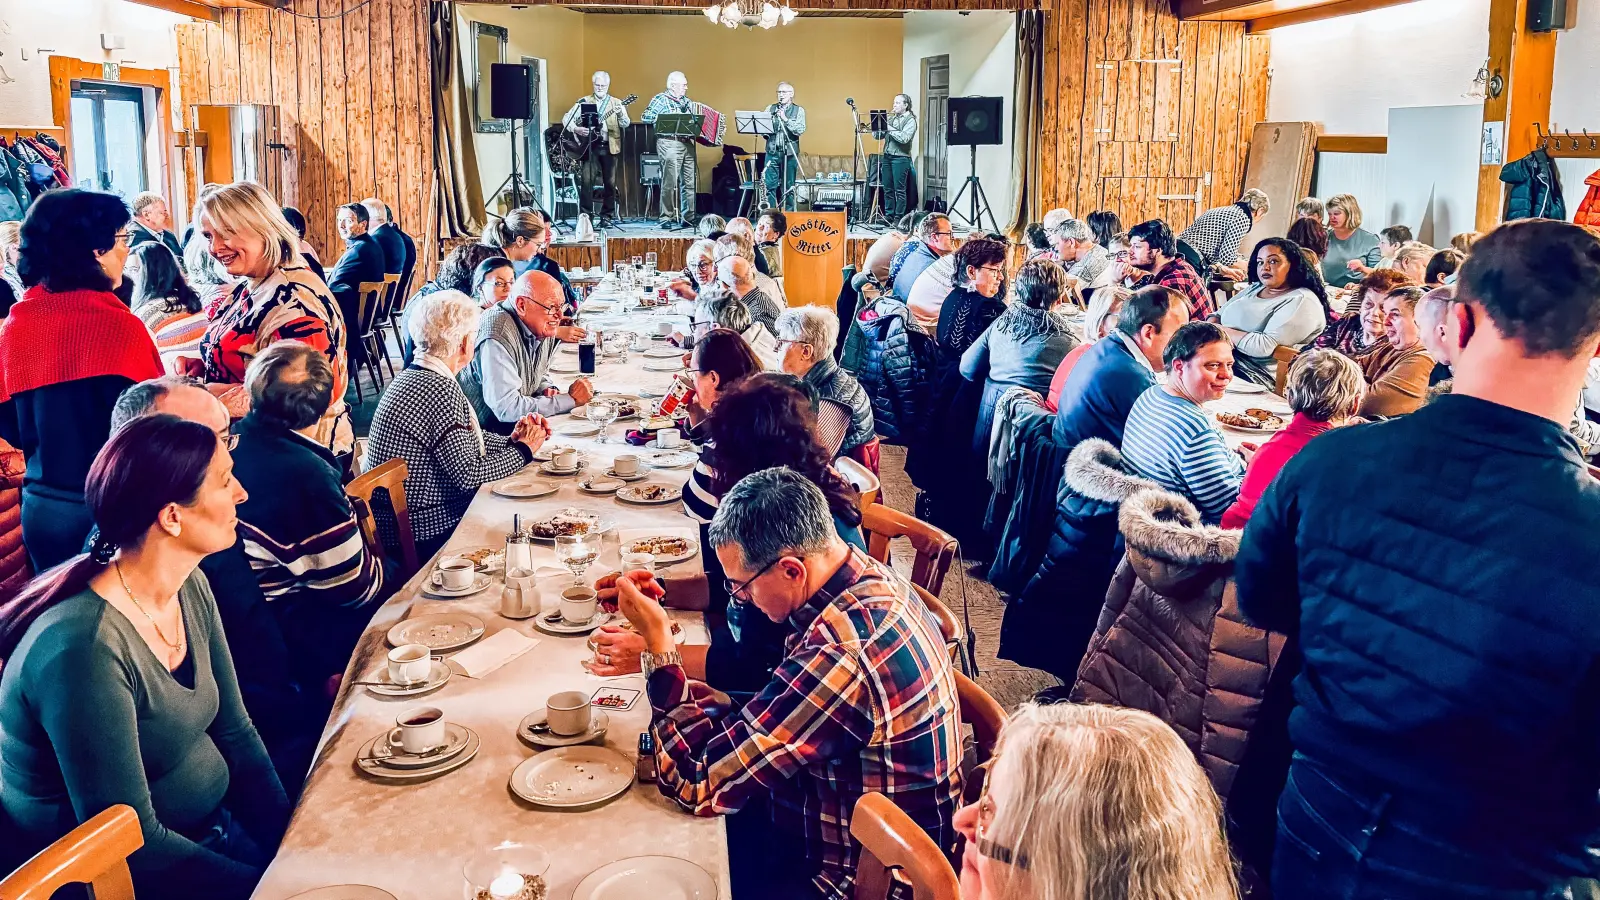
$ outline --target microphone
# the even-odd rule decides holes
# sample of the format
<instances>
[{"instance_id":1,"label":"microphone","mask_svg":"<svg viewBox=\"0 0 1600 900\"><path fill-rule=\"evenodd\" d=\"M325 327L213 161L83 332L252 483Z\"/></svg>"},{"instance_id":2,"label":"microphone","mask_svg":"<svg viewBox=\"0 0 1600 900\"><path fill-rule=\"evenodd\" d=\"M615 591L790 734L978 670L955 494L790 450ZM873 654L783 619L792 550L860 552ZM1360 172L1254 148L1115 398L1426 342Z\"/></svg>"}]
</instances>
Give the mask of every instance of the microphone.
<instances>
[{"instance_id":1,"label":"microphone","mask_svg":"<svg viewBox=\"0 0 1600 900\"><path fill-rule=\"evenodd\" d=\"M855 108L855 104L853 98L854 97L847 97L845 102L852 108Z\"/></svg>"}]
</instances>

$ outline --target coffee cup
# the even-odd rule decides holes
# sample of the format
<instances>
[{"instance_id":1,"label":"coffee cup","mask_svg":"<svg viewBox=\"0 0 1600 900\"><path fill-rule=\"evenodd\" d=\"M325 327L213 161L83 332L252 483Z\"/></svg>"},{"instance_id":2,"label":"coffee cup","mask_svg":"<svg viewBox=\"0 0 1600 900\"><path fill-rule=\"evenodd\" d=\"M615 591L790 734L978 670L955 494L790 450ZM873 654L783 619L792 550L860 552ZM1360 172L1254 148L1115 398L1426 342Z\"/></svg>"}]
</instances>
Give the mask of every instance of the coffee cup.
<instances>
[{"instance_id":1,"label":"coffee cup","mask_svg":"<svg viewBox=\"0 0 1600 900\"><path fill-rule=\"evenodd\" d=\"M656 323L655 328L656 334L664 337L673 333L674 327L672 323L663 321Z\"/></svg>"},{"instance_id":2,"label":"coffee cup","mask_svg":"<svg viewBox=\"0 0 1600 900\"><path fill-rule=\"evenodd\" d=\"M401 714L396 720L397 727L390 735L390 744L400 746L408 754L422 754L436 749L446 742L446 725L443 711L435 707L423 707Z\"/></svg>"},{"instance_id":3,"label":"coffee cup","mask_svg":"<svg viewBox=\"0 0 1600 900\"><path fill-rule=\"evenodd\" d=\"M681 445L681 430L677 428L665 428L657 431L657 443L660 448L667 449L674 449Z\"/></svg>"},{"instance_id":4,"label":"coffee cup","mask_svg":"<svg viewBox=\"0 0 1600 900\"><path fill-rule=\"evenodd\" d=\"M440 584L443 588L454 590L467 588L472 584L475 576L475 565L469 560L462 557L446 557L439 562L437 568Z\"/></svg>"},{"instance_id":5,"label":"coffee cup","mask_svg":"<svg viewBox=\"0 0 1600 900\"><path fill-rule=\"evenodd\" d=\"M578 453L575 448L563 447L555 452L553 456L554 467L563 470L570 470L576 468L578 461Z\"/></svg>"},{"instance_id":6,"label":"coffee cup","mask_svg":"<svg viewBox=\"0 0 1600 900\"><path fill-rule=\"evenodd\" d=\"M546 723L553 734L564 736L574 736L587 732L590 725L590 701L586 694L576 691L565 691L554 694L547 700Z\"/></svg>"},{"instance_id":7,"label":"coffee cup","mask_svg":"<svg viewBox=\"0 0 1600 900\"><path fill-rule=\"evenodd\" d=\"M568 587L561 593L560 610L563 621L571 624L583 624L592 620L597 612L598 600L596 592L590 587L580 585Z\"/></svg>"},{"instance_id":8,"label":"coffee cup","mask_svg":"<svg viewBox=\"0 0 1600 900\"><path fill-rule=\"evenodd\" d=\"M637 474L639 461L637 455L631 454L622 454L614 457L613 468L614 474L621 476L631 476Z\"/></svg>"},{"instance_id":9,"label":"coffee cup","mask_svg":"<svg viewBox=\"0 0 1600 900\"><path fill-rule=\"evenodd\" d=\"M387 656L387 670L390 681L398 685L412 685L428 680L432 665L431 652L428 647L420 644L407 644L392 649Z\"/></svg>"}]
</instances>

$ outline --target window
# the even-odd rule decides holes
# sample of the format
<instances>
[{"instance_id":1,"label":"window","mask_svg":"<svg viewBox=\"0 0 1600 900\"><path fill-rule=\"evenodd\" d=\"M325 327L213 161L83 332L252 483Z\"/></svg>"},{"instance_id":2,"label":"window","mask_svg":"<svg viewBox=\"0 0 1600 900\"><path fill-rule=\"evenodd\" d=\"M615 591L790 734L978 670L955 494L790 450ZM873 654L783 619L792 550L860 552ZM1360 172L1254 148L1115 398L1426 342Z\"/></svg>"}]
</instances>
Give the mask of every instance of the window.
<instances>
[{"instance_id":1,"label":"window","mask_svg":"<svg viewBox=\"0 0 1600 900\"><path fill-rule=\"evenodd\" d=\"M71 101L73 174L79 183L130 198L148 187L145 153L146 126L144 114L144 92L136 87L80 81L72 88Z\"/></svg>"}]
</instances>

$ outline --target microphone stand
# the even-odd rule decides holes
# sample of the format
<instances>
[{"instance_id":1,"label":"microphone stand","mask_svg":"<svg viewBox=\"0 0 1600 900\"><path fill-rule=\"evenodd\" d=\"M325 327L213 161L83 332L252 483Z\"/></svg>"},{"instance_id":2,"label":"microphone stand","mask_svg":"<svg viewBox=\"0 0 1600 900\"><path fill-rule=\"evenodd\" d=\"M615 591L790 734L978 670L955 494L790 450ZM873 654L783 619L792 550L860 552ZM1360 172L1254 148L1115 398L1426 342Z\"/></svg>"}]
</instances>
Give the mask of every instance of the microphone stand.
<instances>
[{"instance_id":1,"label":"microphone stand","mask_svg":"<svg viewBox=\"0 0 1600 900\"><path fill-rule=\"evenodd\" d=\"M862 132L862 125L858 109L852 97L847 97L846 102L851 110L854 123L854 144L852 162L852 199L847 208L847 228L857 223L858 192L862 181L861 173L865 158L864 149L861 136Z\"/></svg>"}]
</instances>

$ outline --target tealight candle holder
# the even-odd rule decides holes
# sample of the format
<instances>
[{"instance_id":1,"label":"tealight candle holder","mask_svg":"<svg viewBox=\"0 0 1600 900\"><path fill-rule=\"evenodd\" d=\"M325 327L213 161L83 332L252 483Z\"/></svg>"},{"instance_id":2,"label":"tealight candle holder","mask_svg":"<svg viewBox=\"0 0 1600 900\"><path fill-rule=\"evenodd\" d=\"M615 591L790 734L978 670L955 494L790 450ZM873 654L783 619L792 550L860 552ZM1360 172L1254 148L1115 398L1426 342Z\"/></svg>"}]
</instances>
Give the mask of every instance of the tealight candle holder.
<instances>
[{"instance_id":1,"label":"tealight candle holder","mask_svg":"<svg viewBox=\"0 0 1600 900\"><path fill-rule=\"evenodd\" d=\"M548 855L542 850L531 845L512 842L504 842L477 854L463 866L466 900L547 900L548 889L545 877L549 864Z\"/></svg>"}]
</instances>

